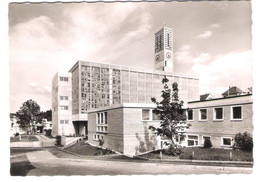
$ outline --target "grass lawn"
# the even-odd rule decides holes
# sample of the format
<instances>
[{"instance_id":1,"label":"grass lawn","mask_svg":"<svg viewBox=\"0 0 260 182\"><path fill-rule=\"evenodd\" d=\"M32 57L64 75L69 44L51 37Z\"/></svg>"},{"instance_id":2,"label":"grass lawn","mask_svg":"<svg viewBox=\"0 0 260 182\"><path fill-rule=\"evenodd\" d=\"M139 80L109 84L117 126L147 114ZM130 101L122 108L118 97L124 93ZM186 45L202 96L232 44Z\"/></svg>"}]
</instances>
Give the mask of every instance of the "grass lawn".
<instances>
[{"instance_id":1,"label":"grass lawn","mask_svg":"<svg viewBox=\"0 0 260 182\"><path fill-rule=\"evenodd\" d=\"M115 153L109 150L101 149L97 147L95 147L83 142L80 142L76 144L71 146L65 150L68 151L81 155L86 156L102 155L113 154Z\"/></svg>"},{"instance_id":2,"label":"grass lawn","mask_svg":"<svg viewBox=\"0 0 260 182\"><path fill-rule=\"evenodd\" d=\"M18 142L33 141L38 141L37 137L33 136L35 135L30 135L28 139L28 135L21 135L21 140L19 140L19 136L11 137L10 138L10 142Z\"/></svg>"},{"instance_id":3,"label":"grass lawn","mask_svg":"<svg viewBox=\"0 0 260 182\"><path fill-rule=\"evenodd\" d=\"M205 160L224 161L230 161L230 152L232 152L232 161L253 161L253 154L252 152L238 151L223 149L219 149L215 148L207 149L197 147L193 147L191 148L183 148L182 151L181 155L178 157L167 155L163 153L162 154L162 158L165 159L186 159L201 160ZM160 153L159 151L155 151L142 155L139 156L152 159L160 159ZM192 156L192 152L194 152L194 159Z\"/></svg>"}]
</instances>

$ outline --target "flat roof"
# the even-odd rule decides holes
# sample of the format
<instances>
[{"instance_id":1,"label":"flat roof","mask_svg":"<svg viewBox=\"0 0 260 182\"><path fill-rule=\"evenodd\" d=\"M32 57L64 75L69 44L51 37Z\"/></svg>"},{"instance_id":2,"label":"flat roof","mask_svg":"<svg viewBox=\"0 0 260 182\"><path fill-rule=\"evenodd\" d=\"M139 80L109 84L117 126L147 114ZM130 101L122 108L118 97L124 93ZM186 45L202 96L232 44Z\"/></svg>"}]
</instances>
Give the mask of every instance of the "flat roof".
<instances>
[{"instance_id":1,"label":"flat roof","mask_svg":"<svg viewBox=\"0 0 260 182\"><path fill-rule=\"evenodd\" d=\"M218 100L231 99L232 98L243 97L250 96L253 94L245 94L247 95L242 95L234 96L226 97L216 98L208 100L205 100L191 101L187 103L193 103L206 102Z\"/></svg>"},{"instance_id":2,"label":"flat roof","mask_svg":"<svg viewBox=\"0 0 260 182\"><path fill-rule=\"evenodd\" d=\"M154 74L167 75L165 76L169 75L179 77L183 77L190 78L194 79L199 80L199 77L196 75L189 74L185 73L167 72L158 70L143 68L128 66L113 64L103 63L99 62L81 61L79 59L69 71L70 72L71 72L79 66L77 65L81 65L98 66L102 66L110 68L110 67L112 68L136 72L141 72ZM97 65L98 64L100 65Z\"/></svg>"}]
</instances>

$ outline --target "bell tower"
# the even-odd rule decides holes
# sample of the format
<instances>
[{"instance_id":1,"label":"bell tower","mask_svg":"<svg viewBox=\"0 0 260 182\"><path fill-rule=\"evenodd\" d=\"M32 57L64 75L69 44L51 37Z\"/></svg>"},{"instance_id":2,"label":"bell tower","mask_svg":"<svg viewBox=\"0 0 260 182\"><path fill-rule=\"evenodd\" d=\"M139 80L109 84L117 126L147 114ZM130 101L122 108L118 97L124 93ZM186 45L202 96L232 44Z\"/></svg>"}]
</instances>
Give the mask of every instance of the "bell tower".
<instances>
[{"instance_id":1,"label":"bell tower","mask_svg":"<svg viewBox=\"0 0 260 182\"><path fill-rule=\"evenodd\" d=\"M172 29L165 27L165 24L162 29L155 33L155 60L154 65L156 70L166 71L167 72L173 72L173 33Z\"/></svg>"}]
</instances>

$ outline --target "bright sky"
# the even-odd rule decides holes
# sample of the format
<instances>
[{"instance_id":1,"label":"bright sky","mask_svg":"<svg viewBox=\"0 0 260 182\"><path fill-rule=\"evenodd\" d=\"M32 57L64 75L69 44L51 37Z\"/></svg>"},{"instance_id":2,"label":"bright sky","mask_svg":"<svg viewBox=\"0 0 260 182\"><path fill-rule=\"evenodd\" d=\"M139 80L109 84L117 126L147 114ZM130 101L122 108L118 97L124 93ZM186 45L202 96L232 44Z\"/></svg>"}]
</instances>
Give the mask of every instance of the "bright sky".
<instances>
[{"instance_id":1,"label":"bright sky","mask_svg":"<svg viewBox=\"0 0 260 182\"><path fill-rule=\"evenodd\" d=\"M9 9L9 53L10 75L10 112L16 112L25 100L32 99L39 103L43 111L51 109L51 84L53 76L59 71L67 71L79 60L93 61L139 67L149 68L153 69L154 55L154 32L160 29L165 21L166 26L173 29L174 43L174 71L177 72L197 74L200 78L200 94L211 93L216 97L228 89L228 86L237 86L243 90L254 85L252 79L251 14L251 3L243 1L228 2L224 1L215 2L195 2L117 3L104 3L28 4L10 4Z\"/></svg>"}]
</instances>

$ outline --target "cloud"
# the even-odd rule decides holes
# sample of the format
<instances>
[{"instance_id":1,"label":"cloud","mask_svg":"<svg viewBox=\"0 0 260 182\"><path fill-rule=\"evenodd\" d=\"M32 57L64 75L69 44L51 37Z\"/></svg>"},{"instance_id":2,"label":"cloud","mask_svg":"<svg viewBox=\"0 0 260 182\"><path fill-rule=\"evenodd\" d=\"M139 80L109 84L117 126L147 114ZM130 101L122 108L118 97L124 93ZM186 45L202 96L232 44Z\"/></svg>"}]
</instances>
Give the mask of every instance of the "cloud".
<instances>
[{"instance_id":1,"label":"cloud","mask_svg":"<svg viewBox=\"0 0 260 182\"><path fill-rule=\"evenodd\" d=\"M214 88L228 88L228 86L237 86L243 90L248 87L252 86L252 51L247 51L243 52L231 52L225 55L220 56L216 58L206 65L201 63L194 64L192 68L193 71L199 74L200 80L200 85L201 93L209 93L220 94L221 89L211 89Z\"/></svg>"},{"instance_id":2,"label":"cloud","mask_svg":"<svg viewBox=\"0 0 260 182\"><path fill-rule=\"evenodd\" d=\"M205 63L211 60L211 55L208 53L201 53L200 55L192 59L192 62L195 63Z\"/></svg>"},{"instance_id":3,"label":"cloud","mask_svg":"<svg viewBox=\"0 0 260 182\"><path fill-rule=\"evenodd\" d=\"M212 36L212 32L210 31L205 31L205 32L196 36L197 39L207 39Z\"/></svg>"},{"instance_id":4,"label":"cloud","mask_svg":"<svg viewBox=\"0 0 260 182\"><path fill-rule=\"evenodd\" d=\"M211 24L210 27L213 28L219 28L221 26L218 24Z\"/></svg>"}]
</instances>

